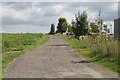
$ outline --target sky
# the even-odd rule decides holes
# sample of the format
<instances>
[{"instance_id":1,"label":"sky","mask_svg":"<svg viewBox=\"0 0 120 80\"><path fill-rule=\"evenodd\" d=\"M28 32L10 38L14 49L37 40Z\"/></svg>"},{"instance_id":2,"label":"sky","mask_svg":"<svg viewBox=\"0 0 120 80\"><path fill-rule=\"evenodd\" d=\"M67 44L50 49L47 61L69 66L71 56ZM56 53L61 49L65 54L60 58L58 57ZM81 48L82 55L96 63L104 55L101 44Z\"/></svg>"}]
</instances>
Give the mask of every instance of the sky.
<instances>
[{"instance_id":1,"label":"sky","mask_svg":"<svg viewBox=\"0 0 120 80\"><path fill-rule=\"evenodd\" d=\"M63 1L56 2L52 1L46 1L40 2L37 0L33 2L31 0L23 2L19 1L20 0L16 1L15 0L11 2L10 0L4 0L4 2L0 3L0 11L1 9L0 15L2 15L0 20L2 23L2 28L0 32L11 33L24 33L28 32L33 33L48 33L50 30L50 26L51 24L55 24L55 28L56 26L57 28L58 18L62 17L66 18L68 23L71 23L72 20L75 19L75 14L77 14L78 10L82 12L83 11L87 11L88 17L88 21L91 22L96 20L97 18L98 20L98 11L101 10L101 18L104 19L105 22L103 23L108 24L108 26L109 28L111 23L112 25L112 34L113 32L114 24L113 20L118 18L118 1L116 0L111 0L108 2L100 2L99 0L95 2L95 0L85 0L85 2L76 2L77 0L69 2L67 1L63 2Z\"/></svg>"}]
</instances>

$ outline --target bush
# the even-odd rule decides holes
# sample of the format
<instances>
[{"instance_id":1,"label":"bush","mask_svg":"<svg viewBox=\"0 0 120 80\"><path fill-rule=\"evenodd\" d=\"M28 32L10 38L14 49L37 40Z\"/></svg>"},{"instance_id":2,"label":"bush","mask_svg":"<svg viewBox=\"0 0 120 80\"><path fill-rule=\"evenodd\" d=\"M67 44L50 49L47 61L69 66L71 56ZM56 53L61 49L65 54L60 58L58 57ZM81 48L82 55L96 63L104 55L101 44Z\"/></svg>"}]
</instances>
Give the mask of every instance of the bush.
<instances>
[{"instance_id":1,"label":"bush","mask_svg":"<svg viewBox=\"0 0 120 80\"><path fill-rule=\"evenodd\" d=\"M103 58L106 54L106 49L102 46L98 46L96 47L91 49L91 51L89 55L91 57L96 57L94 56L101 58Z\"/></svg>"}]
</instances>

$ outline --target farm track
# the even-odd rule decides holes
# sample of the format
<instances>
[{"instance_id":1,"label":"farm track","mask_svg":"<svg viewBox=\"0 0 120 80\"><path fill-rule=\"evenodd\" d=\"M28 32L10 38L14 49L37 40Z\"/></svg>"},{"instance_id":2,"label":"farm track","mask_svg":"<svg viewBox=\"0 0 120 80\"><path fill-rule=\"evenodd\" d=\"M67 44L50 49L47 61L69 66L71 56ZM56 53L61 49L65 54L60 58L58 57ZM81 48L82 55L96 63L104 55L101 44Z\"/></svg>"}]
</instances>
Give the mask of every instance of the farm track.
<instances>
[{"instance_id":1,"label":"farm track","mask_svg":"<svg viewBox=\"0 0 120 80\"><path fill-rule=\"evenodd\" d=\"M114 78L117 76L115 76L111 73L102 69L87 61L86 61L75 53L65 41L60 38L56 36L50 36L50 40L43 45L30 51L25 54L24 54L17 58L11 63L10 63L3 76L3 78Z\"/></svg>"}]
</instances>

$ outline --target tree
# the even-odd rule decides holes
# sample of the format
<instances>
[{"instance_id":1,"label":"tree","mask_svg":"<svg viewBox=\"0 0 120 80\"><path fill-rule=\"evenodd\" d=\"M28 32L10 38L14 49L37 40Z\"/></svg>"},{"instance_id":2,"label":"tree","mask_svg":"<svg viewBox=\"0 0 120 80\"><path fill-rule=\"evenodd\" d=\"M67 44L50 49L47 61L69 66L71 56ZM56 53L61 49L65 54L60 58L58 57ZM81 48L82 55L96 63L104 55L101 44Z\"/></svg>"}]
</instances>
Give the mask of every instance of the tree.
<instances>
[{"instance_id":1,"label":"tree","mask_svg":"<svg viewBox=\"0 0 120 80\"><path fill-rule=\"evenodd\" d=\"M90 32L93 33L98 33L99 32L99 28L97 24L93 22L90 23L90 29L91 27ZM94 41L95 43L96 41L96 39L97 35L95 34L93 35L92 36L92 37Z\"/></svg>"},{"instance_id":2,"label":"tree","mask_svg":"<svg viewBox=\"0 0 120 80\"><path fill-rule=\"evenodd\" d=\"M51 29L49 34L55 34L55 25L53 24L51 24Z\"/></svg>"},{"instance_id":3,"label":"tree","mask_svg":"<svg viewBox=\"0 0 120 80\"><path fill-rule=\"evenodd\" d=\"M98 20L96 20L100 31L101 33L103 30L103 24L104 20L102 19L101 18L101 10L99 10L98 13Z\"/></svg>"},{"instance_id":4,"label":"tree","mask_svg":"<svg viewBox=\"0 0 120 80\"><path fill-rule=\"evenodd\" d=\"M69 23L68 28L68 32L72 33L72 27Z\"/></svg>"},{"instance_id":5,"label":"tree","mask_svg":"<svg viewBox=\"0 0 120 80\"><path fill-rule=\"evenodd\" d=\"M77 34L77 29L76 31L77 27L76 29L76 23L73 19L71 23L72 25L72 32L75 34Z\"/></svg>"},{"instance_id":6,"label":"tree","mask_svg":"<svg viewBox=\"0 0 120 80\"><path fill-rule=\"evenodd\" d=\"M91 30L89 30L93 33L98 33L99 31L99 27L93 22L91 22L90 25Z\"/></svg>"},{"instance_id":7,"label":"tree","mask_svg":"<svg viewBox=\"0 0 120 80\"><path fill-rule=\"evenodd\" d=\"M103 19L101 19L99 20L100 28L100 32L104 31L103 30L103 21L104 23Z\"/></svg>"},{"instance_id":8,"label":"tree","mask_svg":"<svg viewBox=\"0 0 120 80\"><path fill-rule=\"evenodd\" d=\"M105 32L108 33L109 32L108 29L107 25L105 23L103 26Z\"/></svg>"},{"instance_id":9,"label":"tree","mask_svg":"<svg viewBox=\"0 0 120 80\"><path fill-rule=\"evenodd\" d=\"M67 31L68 24L69 23L65 22L62 24L62 28L61 33L63 33Z\"/></svg>"},{"instance_id":10,"label":"tree","mask_svg":"<svg viewBox=\"0 0 120 80\"><path fill-rule=\"evenodd\" d=\"M88 23L87 18L87 14L84 10L80 15L80 12L78 10L78 14L75 15L75 26L73 26L73 32L75 35L75 37L76 39L77 37L78 41L80 36L88 34ZM73 21L72 23L74 23Z\"/></svg>"},{"instance_id":11,"label":"tree","mask_svg":"<svg viewBox=\"0 0 120 80\"><path fill-rule=\"evenodd\" d=\"M57 32L59 32L63 34L64 31L65 33L67 29L66 28L67 23L65 22L67 22L65 18L59 18L58 21ZM63 25L63 23L64 23L64 24Z\"/></svg>"},{"instance_id":12,"label":"tree","mask_svg":"<svg viewBox=\"0 0 120 80\"><path fill-rule=\"evenodd\" d=\"M108 33L109 33L109 29L107 25L105 23L103 26L105 32ZM105 36L105 42L106 40L106 34ZM109 41L109 37L108 35L108 39Z\"/></svg>"},{"instance_id":13,"label":"tree","mask_svg":"<svg viewBox=\"0 0 120 80\"><path fill-rule=\"evenodd\" d=\"M76 23L73 19L71 23L73 28L74 27L76 26Z\"/></svg>"},{"instance_id":14,"label":"tree","mask_svg":"<svg viewBox=\"0 0 120 80\"><path fill-rule=\"evenodd\" d=\"M59 33L59 31L57 29L55 33Z\"/></svg>"}]
</instances>

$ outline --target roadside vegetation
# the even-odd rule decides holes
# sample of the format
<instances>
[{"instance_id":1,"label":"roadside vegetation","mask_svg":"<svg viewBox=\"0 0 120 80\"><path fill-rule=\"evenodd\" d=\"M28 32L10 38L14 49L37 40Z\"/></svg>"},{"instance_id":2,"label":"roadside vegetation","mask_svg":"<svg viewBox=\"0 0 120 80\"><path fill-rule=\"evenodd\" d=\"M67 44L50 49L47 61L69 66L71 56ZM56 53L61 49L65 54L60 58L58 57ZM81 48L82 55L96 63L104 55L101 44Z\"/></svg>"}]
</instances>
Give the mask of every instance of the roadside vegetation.
<instances>
[{"instance_id":1,"label":"roadside vegetation","mask_svg":"<svg viewBox=\"0 0 120 80\"><path fill-rule=\"evenodd\" d=\"M69 36L65 35L57 34L59 37L63 39L70 44L71 48L81 56L82 56L86 59L93 63L97 64L99 66L112 72L116 74L116 75L119 74L120 74L120 69L119 67L120 65L118 57L119 59L120 57L117 56L120 55L119 53L118 55L118 42L117 40L107 41L103 40L103 42L98 41L103 38L99 37L101 36L97 36L97 40L98 39L95 43L93 37L89 36L82 36L85 38L82 40L78 40L74 38L71 39L72 36L70 34Z\"/></svg>"},{"instance_id":2,"label":"roadside vegetation","mask_svg":"<svg viewBox=\"0 0 120 80\"><path fill-rule=\"evenodd\" d=\"M46 35L39 33L40 34L32 33L27 33L15 34L3 33L2 36L2 57L1 55L2 59L2 68L3 70L7 67L8 63L9 63L15 58L34 48L45 43L47 41L48 41L49 38L48 35Z\"/></svg>"},{"instance_id":3,"label":"roadside vegetation","mask_svg":"<svg viewBox=\"0 0 120 80\"><path fill-rule=\"evenodd\" d=\"M61 17L58 19L58 23L57 27L56 34L57 35L62 38L69 43L72 48L82 56L87 59L91 62L95 63L100 66L108 70L113 72L114 73L120 74L120 70L119 65L120 67L119 57L120 59L119 55L120 55L118 47L119 45L118 37L114 37L114 36L111 32L110 27L112 27L112 25L110 24L105 24L103 19L101 17L101 12L99 9L98 14L98 18L94 21L88 21L88 15L86 11L80 12L79 10L77 14L75 14L75 19L71 20L71 23L68 23L66 19Z\"/></svg>"}]
</instances>

